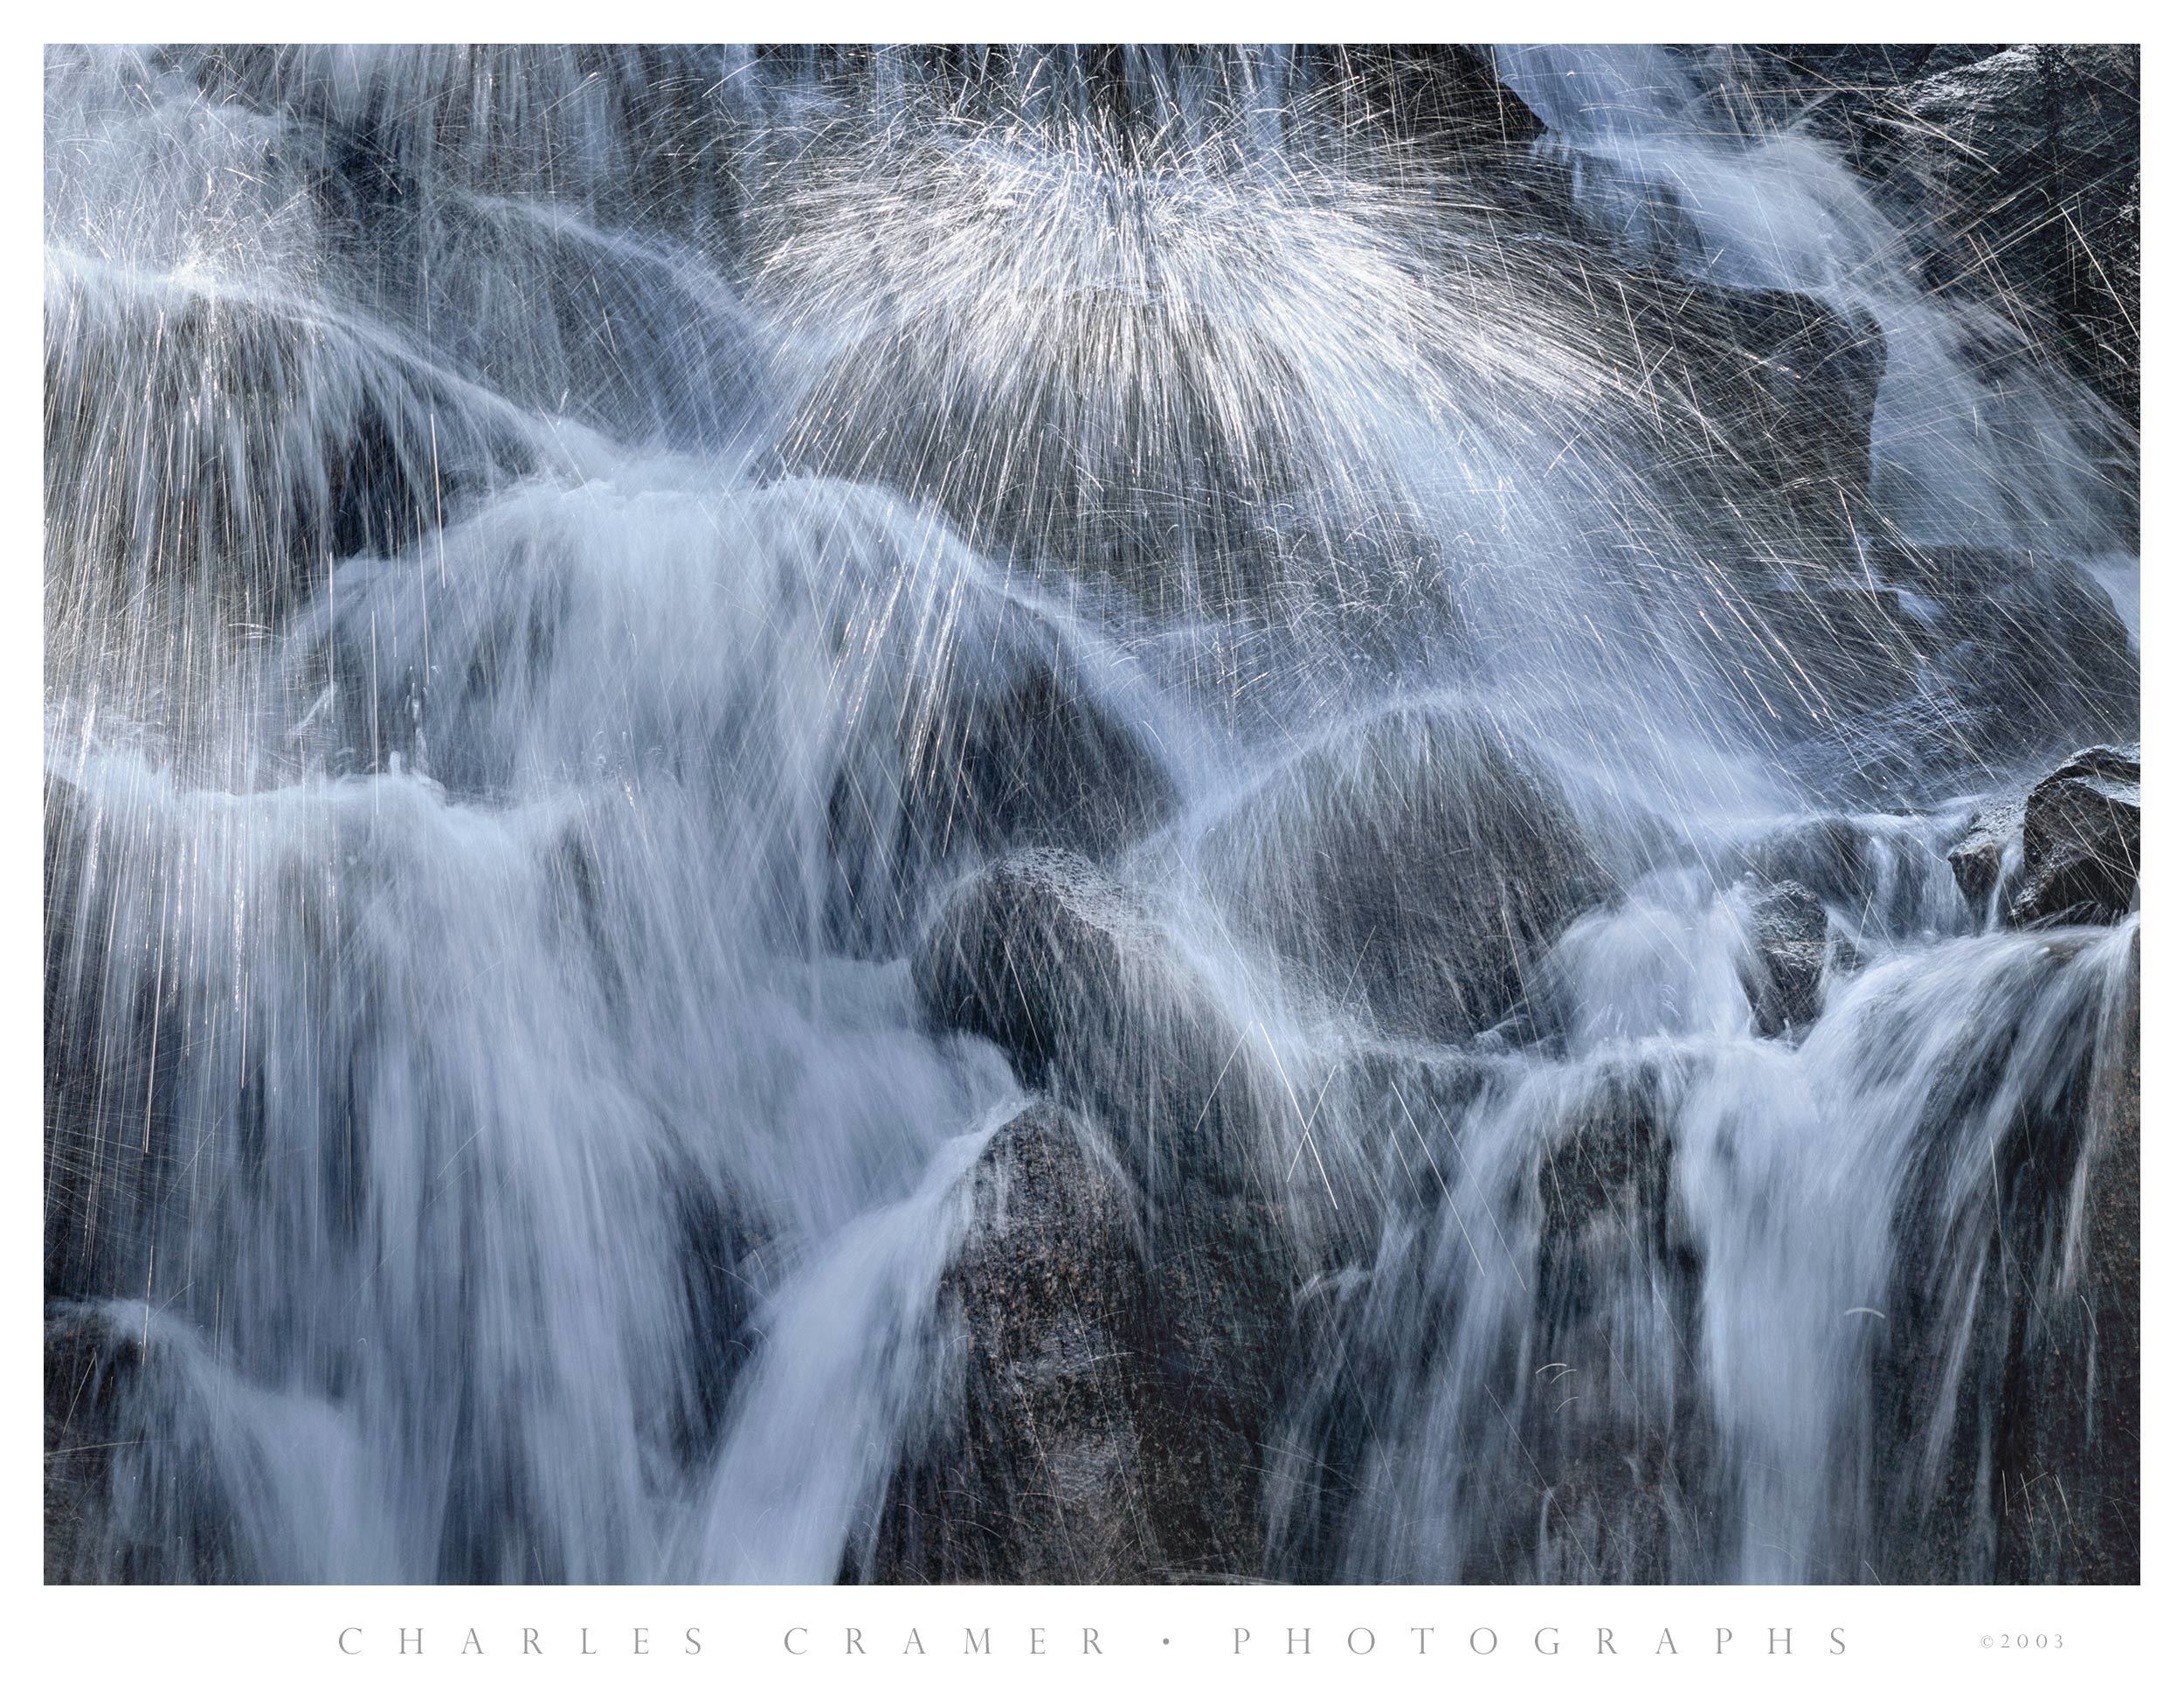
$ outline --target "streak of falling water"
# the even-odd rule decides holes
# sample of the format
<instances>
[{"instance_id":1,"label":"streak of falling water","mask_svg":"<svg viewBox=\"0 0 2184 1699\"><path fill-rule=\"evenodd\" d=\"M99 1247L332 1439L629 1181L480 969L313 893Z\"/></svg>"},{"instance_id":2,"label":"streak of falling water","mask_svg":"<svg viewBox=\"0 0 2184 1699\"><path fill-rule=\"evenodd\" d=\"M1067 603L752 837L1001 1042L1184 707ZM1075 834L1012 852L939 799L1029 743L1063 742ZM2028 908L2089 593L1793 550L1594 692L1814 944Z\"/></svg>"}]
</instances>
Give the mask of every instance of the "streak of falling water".
<instances>
[{"instance_id":1,"label":"streak of falling water","mask_svg":"<svg viewBox=\"0 0 2184 1699\"><path fill-rule=\"evenodd\" d=\"M1870 1392L1889 1368L1903 1232L1939 1224L1927 1340L1971 1326L1979 1251L1957 1240L1994 1151L2091 1066L2137 932L1982 933L1941 860L1966 770L1935 770L1924 805L1828 812L1780 746L1811 680L1733 645L1748 611L1698 503L1664 495L1656 433L1704 424L1629 378L1569 246L1514 236L1420 147L1359 122L1351 69L1299 50L294 49L53 50L46 101L49 1323L91 1335L121 1453L92 1531L100 1578L283 1581L826 1580L869 1562L890 1475L949 1372L934 1297L971 1217L964 1177L1026 1093L993 1046L927 1029L906 953L953 881L1012 844L1061 842L1129 871L1194 970L1324 1119L1271 1132L1298 1184L1361 1214L1324 1276L1343 1322L1285 1391L1267 1571L1362 1578L1838 1578L1888 1553ZM1539 51L1503 58L1600 222L1687 221L1676 263L1873 312L1888 338L1873 494L1914 541L2022 543L2137 582L2122 522L2086 466L2105 422L2073 391L2033 388L2008 430L1974 427L1959 309L1930 304L1894 266L1888 218L1814 145L1699 133L1683 73L1663 58ZM1477 1077L1433 1122L1438 1191L1406 1192L1385 1113L1338 1090L1386 1012L1297 970L1248 923L1289 919L1311 832L1400 803L1393 736L1433 782L1487 757L1448 727L1531 752L1625 894L1545 941L1532 1029L1397 1046ZM1749 853L1813 836L1839 845L1824 1011L1796 1044L1754 1023ZM1541 1150L1594 1123L1645 1129L1670 1226L1579 1222L1540 1187ZM1541 1498L1513 1413L1542 1375L1577 1377L1572 1445L1658 1468L1641 1530L1609 1494ZM1591 1314L1575 1332L1539 1306L1542 1246L1582 1241ZM1790 559L1811 542L1761 491L1745 520L1754 555Z\"/></svg>"}]
</instances>

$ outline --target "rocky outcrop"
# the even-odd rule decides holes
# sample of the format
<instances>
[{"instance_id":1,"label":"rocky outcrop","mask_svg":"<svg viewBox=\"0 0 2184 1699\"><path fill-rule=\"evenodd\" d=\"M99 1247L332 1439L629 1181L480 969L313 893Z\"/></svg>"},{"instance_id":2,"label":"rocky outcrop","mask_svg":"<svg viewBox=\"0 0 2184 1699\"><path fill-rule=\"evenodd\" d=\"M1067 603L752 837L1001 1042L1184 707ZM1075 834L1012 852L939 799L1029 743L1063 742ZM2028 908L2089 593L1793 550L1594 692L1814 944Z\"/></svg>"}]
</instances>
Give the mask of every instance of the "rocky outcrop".
<instances>
[{"instance_id":1,"label":"rocky outcrop","mask_svg":"<svg viewBox=\"0 0 2184 1699\"><path fill-rule=\"evenodd\" d=\"M1816 537L1838 538L1863 503L1870 478L1871 421L1888 356L1885 337L1870 314L1787 290L1738 289L1640 272L1618 281L1619 297L1629 304L1628 325L1678 429L1697 427L1704 456L1671 469L1683 478L1701 464L1731 486L1750 478L1761 490L1784 499L1795 522Z\"/></svg>"},{"instance_id":2,"label":"rocky outcrop","mask_svg":"<svg viewBox=\"0 0 2184 1699\"><path fill-rule=\"evenodd\" d=\"M1915 183L1932 217L1958 239L1930 268L1938 284L1998 291L2010 305L2052 322L2074 363L2135 423L2138 390L2138 187L2139 139L2139 64L2136 45L2020 45L1913 83L1893 97L1904 114L1897 173Z\"/></svg>"},{"instance_id":3,"label":"rocky outcrop","mask_svg":"<svg viewBox=\"0 0 2184 1699\"><path fill-rule=\"evenodd\" d=\"M1385 1029L1420 1038L1458 1040L1495 1026L1524 1001L1535 965L1571 920L1615 891L1556 781L1524 738L1503 722L1467 708L1425 705L1397 708L1332 734L1301 755L1206 834L1199 853L1236 928L1276 949L1335 1001L1358 1003Z\"/></svg>"},{"instance_id":4,"label":"rocky outcrop","mask_svg":"<svg viewBox=\"0 0 2184 1699\"><path fill-rule=\"evenodd\" d=\"M2088 1087L2085 1144L2065 1198L2069 1211L2056 1293L2033 1319L2026 1346L2032 1410L2026 1457L2011 1492L2008 1559L2013 1577L2130 1583L2139 1573L2141 1450L2140 969L2138 937L2132 936L2127 970L2105 1002Z\"/></svg>"},{"instance_id":5,"label":"rocky outcrop","mask_svg":"<svg viewBox=\"0 0 2184 1699\"><path fill-rule=\"evenodd\" d=\"M2036 344L2048 344L2135 425L2138 392L2139 49L2131 45L1890 44L1742 46L1683 49L1717 93L1724 125L1748 128L1756 113L1764 125L1815 136L1836 147L1886 200L1904 211L1927 284L1939 292L1991 300Z\"/></svg>"},{"instance_id":6,"label":"rocky outcrop","mask_svg":"<svg viewBox=\"0 0 2184 1699\"><path fill-rule=\"evenodd\" d=\"M1999 901L2007 924L2019 928L2114 922L2137 907L2139 874L2140 768L2138 745L2088 748L2041 779L2022 798L2006 795L1987 802L1950 854L1950 863L1967 902L1982 915Z\"/></svg>"},{"instance_id":7,"label":"rocky outcrop","mask_svg":"<svg viewBox=\"0 0 2184 1699\"><path fill-rule=\"evenodd\" d=\"M1253 1577L1264 1570L1260 1447L1285 1341L1289 1282L1269 1219L1237 1219L1211 1188L1185 1183L1149 1226L1137 1189L1094 1123L1048 1102L1028 1110L997 1134L965 1183L972 1191L972 1225L941 1287L941 1309L960 1346L960 1396L916 1442L893 1484L877 1544L876 1578L901 1582L1127 1583Z\"/></svg>"},{"instance_id":8,"label":"rocky outcrop","mask_svg":"<svg viewBox=\"0 0 2184 1699\"><path fill-rule=\"evenodd\" d=\"M1972 776L2089 739L2130 735L2138 723L2139 666L2129 632L2106 595L2070 563L2015 549L1875 544L1866 551L1863 584L1794 617L1813 623L1799 652L1816 687L1800 705L1798 718L1819 729L1787 747L1786 756L1816 784L1863 806L1918 807Z\"/></svg>"},{"instance_id":9,"label":"rocky outcrop","mask_svg":"<svg viewBox=\"0 0 2184 1699\"><path fill-rule=\"evenodd\" d=\"M1739 892L1751 949L1740 972L1759 1035L1772 1038L1810 1024L1820 1013L1823 982L1829 971L1847 965L1851 955L1846 941L1834 933L1825 904L1806 887L1787 881Z\"/></svg>"},{"instance_id":10,"label":"rocky outcrop","mask_svg":"<svg viewBox=\"0 0 2184 1699\"><path fill-rule=\"evenodd\" d=\"M2015 926L2111 922L2137 906L2139 874L2139 765L2138 747L2086 749L2039 783L2026 798L2022 826L2022 882L2009 908L2010 923Z\"/></svg>"}]
</instances>

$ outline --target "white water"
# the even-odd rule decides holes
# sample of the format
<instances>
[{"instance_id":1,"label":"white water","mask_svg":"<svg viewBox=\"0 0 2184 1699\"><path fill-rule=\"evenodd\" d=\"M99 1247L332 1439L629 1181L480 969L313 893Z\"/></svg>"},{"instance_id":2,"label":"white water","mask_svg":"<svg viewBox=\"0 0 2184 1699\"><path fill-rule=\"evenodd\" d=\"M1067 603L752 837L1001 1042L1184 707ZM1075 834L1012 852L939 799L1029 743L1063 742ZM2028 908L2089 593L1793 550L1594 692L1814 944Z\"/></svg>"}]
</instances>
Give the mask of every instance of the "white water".
<instances>
[{"instance_id":1,"label":"white water","mask_svg":"<svg viewBox=\"0 0 2184 1699\"><path fill-rule=\"evenodd\" d=\"M48 775L65 784L54 963L77 1117L49 1171L51 1298L89 1304L158 1364L124 1394L130 1448L98 1534L109 1579L826 1581L866 1562L899 1448L944 1373L933 1296L970 1216L962 1177L1026 1094L991 1046L923 1030L903 954L952 877L1053 822L1125 866L1286 1088L1263 1143L1315 1235L1324 1197L1365 1219L1340 1340L1297 1370L1279 1419L1295 1463L1272 1477L1267 1571L1374 1579L1615 1578L1625 1540L1531 1485L1512 1406L1561 1368L1607 1454L1704 1434L1663 1504L1658 1579L1855 1579L1896 1559L1873 1503L1869 1397L1906 1189L1943 1184L1936 1219L1960 1221L2013 1119L2087 1067L2135 934L1984 934L1939 859L1964 810L1859 817L1856 892L1821 892L1855 950L1797 1041L1754 1030L1738 857L1820 809L1750 726L1683 586L1711 582L1697 525L1672 514L1634 543L1649 400L1607 361L1543 259L1353 137L1312 138L1313 69L1271 53L1199 66L1131 55L1138 129L1108 125L1079 59L1019 54L980 106L902 54L851 88L783 55L349 49L247 64L56 51L48 71ZM1387 705L1462 700L1548 761L1631 896L1579 919L1549 961L1561 1039L1484 1055L1485 1089L1427 1109L1431 1136L1324 1088L1380 1041L1348 1002L1249 940L1219 831L1313 750L1342 763ZM1870 309L1888 335L1873 492L1913 539L2019 543L2136 582L2083 442L2107 427L2090 397L2051 386L1994 429L1954 352L1969 309L1927 302L1893 262L1888 219L1815 144L1691 132L1665 59L1518 54L1503 66L1609 211L1673 182L1709 275ZM1605 1235L1582 1363L1539 1362L1540 1153L1635 1069L1669 1164L1676 1258L1634 1219ZM1977 1280L1955 1266L1935 1336L1967 1324ZM1422 1208L1394 1171L1424 1150L1443 1186Z\"/></svg>"}]
</instances>

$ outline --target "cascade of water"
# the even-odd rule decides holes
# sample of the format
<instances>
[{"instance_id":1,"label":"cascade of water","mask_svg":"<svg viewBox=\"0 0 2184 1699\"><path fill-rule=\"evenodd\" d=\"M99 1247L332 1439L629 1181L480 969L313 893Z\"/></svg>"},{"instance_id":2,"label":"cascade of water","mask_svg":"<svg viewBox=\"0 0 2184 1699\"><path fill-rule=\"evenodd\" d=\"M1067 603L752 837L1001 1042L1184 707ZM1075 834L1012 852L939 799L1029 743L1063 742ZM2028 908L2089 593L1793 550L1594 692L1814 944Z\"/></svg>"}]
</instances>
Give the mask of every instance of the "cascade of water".
<instances>
[{"instance_id":1,"label":"cascade of water","mask_svg":"<svg viewBox=\"0 0 2184 1699\"><path fill-rule=\"evenodd\" d=\"M1888 211L1817 142L1709 129L1690 73L1659 53L1504 49L1499 73L1547 127L1533 140L1477 54L1413 60L1301 50L55 49L46 110L48 1408L105 1436L50 1480L71 1578L139 1580L831 1580L971 1562L944 1507L1011 1463L1009 1424L1067 1407L1072 1553L1113 1577L1245 1572L1358 1579L1899 1579L1925 1547L1971 1578L2006 1561L1972 1479L2020 1461L1975 1415L2017 1387L2022 1316L2082 1279L2105 1123L2089 1107L2135 1030L2137 922L2021 933L1966 903L1946 858L1994 777L2136 725L2133 645L2060 558L2136 583L2117 421L2052 375L1995 396L1964 351L1985 321L1918 289ZM1964 550L2005 546L2042 557L1965 593ZM1001 1513L1025 1542L1057 1490L1013 1478ZM993 1246L1019 1244L1032 1296L997 1301Z\"/></svg>"}]
</instances>

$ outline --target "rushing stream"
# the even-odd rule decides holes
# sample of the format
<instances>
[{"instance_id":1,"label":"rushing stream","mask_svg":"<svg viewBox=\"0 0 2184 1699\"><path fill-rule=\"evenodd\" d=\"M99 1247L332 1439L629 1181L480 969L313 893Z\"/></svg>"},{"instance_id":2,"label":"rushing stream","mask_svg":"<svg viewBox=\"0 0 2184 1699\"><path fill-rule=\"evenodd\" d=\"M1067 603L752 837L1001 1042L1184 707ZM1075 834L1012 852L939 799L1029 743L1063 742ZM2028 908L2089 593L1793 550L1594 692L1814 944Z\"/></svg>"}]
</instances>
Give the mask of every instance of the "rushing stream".
<instances>
[{"instance_id":1,"label":"rushing stream","mask_svg":"<svg viewBox=\"0 0 2184 1699\"><path fill-rule=\"evenodd\" d=\"M2135 438L2068 371L2029 357L1997 377L2007 315L1929 291L1894 213L1829 144L1731 119L1664 49L1502 50L1504 92L1470 59L1370 64L1317 50L52 49L47 59L45 215L48 1432L55 1402L111 1461L59 1475L68 1579L551 1582L905 1580L944 1571L977 1537L948 1523L1019 1418L982 1409L977 1247L1011 1205L998 1136L1068 1113L1155 1391L1130 1391L1129 1443L1072 1405L1081 1504L1050 1481L989 1519L1096 1524L1133 1556L1075 1569L1003 1553L992 1579L1923 1580L2081 1578L2088 1536L2048 1536L2024 1464L2058 1407L2091 1425L2108 1340L2055 1322L2076 1309L2106 1174L2105 1084L2136 1064L2138 916L2007 924L2013 861L1975 904L1949 853L1994 797L2138 732Z\"/></svg>"}]
</instances>

